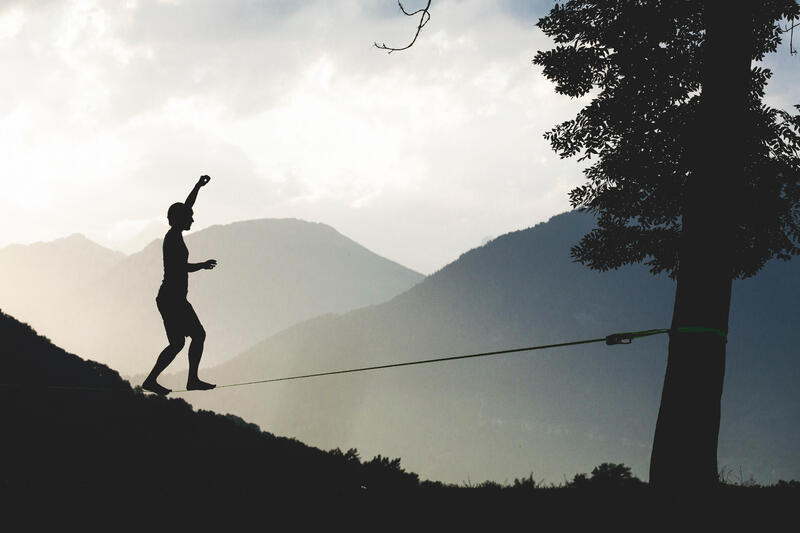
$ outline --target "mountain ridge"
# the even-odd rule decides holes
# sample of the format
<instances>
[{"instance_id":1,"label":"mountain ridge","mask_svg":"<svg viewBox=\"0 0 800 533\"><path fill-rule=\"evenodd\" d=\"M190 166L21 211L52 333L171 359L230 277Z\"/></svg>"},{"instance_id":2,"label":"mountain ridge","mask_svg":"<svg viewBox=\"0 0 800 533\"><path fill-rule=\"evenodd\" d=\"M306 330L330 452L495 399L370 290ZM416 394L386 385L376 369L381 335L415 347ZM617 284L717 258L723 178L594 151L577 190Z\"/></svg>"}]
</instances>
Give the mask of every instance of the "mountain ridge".
<instances>
[{"instance_id":1,"label":"mountain ridge","mask_svg":"<svg viewBox=\"0 0 800 533\"><path fill-rule=\"evenodd\" d=\"M423 276L393 261L381 257L325 224L294 219L256 219L211 226L185 236L192 263L215 257L220 265L213 272L203 271L190 275L189 298L208 331L204 362L218 363L268 335L295 323L319 314L345 311L386 300L421 280ZM167 342L154 300L163 275L160 240L154 240L140 251L110 265L89 283L73 284L65 279L41 294L19 315L68 349L109 364L130 375L144 372ZM24 270L8 278L25 278ZM4 291L0 291L0 303L6 300ZM176 364L185 366L185 358L180 358ZM18 300L27 300L23 292ZM9 306L9 312L20 308Z\"/></svg>"},{"instance_id":2,"label":"mountain ridge","mask_svg":"<svg viewBox=\"0 0 800 533\"><path fill-rule=\"evenodd\" d=\"M666 336L636 340L631 346L590 345L448 364L249 387L246 392L223 391L186 399L205 408L228 411L319 445L334 442L401 455L415 472L451 483L468 477L502 480L520 471L532 471L553 481L581 465L607 461L628 463L645 479L666 361ZM652 276L642 264L607 272L595 272L570 260L569 247L594 226L590 214L565 213L526 230L511 232L467 253L388 302L343 314L317 317L268 338L223 365L207 370L207 375L221 384L458 354L603 337L611 333L669 327L675 283L664 276ZM800 262L772 263L756 278L735 283L720 445L720 467L742 468L762 480L799 477L800 461L789 442L800 432L791 421L800 415L800 400L788 387L799 366L785 352L800 336L777 325L798 314L790 302L800 296ZM471 445L456 454L452 450L463 440ZM527 457L524 449L539 450L541 457Z\"/></svg>"}]
</instances>

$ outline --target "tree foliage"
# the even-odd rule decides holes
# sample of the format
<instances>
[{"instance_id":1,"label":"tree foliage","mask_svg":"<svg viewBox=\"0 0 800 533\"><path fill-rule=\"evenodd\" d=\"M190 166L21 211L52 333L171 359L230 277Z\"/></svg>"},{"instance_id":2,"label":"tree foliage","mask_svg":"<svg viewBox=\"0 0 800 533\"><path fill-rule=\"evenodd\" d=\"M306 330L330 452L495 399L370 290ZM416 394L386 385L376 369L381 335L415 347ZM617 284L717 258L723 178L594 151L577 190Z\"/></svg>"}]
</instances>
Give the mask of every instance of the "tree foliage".
<instances>
[{"instance_id":1,"label":"tree foliage","mask_svg":"<svg viewBox=\"0 0 800 533\"><path fill-rule=\"evenodd\" d=\"M572 97L592 95L592 100L573 119L563 122L544 134L554 150L563 158L576 156L590 163L584 172L588 182L570 191L571 206L597 213L599 225L571 249L573 258L597 270L608 270L639 261L648 264L652 273L667 272L674 277L679 266L678 245L687 184L692 174L691 157L702 156L703 145L715 140L695 138L701 87L704 3L688 0L618 1L571 0L556 7L536 24L557 43L554 49L538 52L533 62L543 67L544 75L556 84L556 92ZM747 118L748 130L745 185L735 192L737 214L734 257L734 277L752 276L772 257L788 259L800 251L800 115L767 106L762 100L772 71L756 64L752 71ZM759 61L778 48L783 30L777 22L800 18L800 7L795 0L768 0L761 2L754 16L753 60Z\"/></svg>"},{"instance_id":2,"label":"tree foliage","mask_svg":"<svg viewBox=\"0 0 800 533\"><path fill-rule=\"evenodd\" d=\"M632 474L630 467L623 464L611 463L602 463L593 469L590 477L585 474L576 474L571 482L567 483L566 487L570 488L589 489L609 489L638 488L646 485L642 481Z\"/></svg>"}]
</instances>

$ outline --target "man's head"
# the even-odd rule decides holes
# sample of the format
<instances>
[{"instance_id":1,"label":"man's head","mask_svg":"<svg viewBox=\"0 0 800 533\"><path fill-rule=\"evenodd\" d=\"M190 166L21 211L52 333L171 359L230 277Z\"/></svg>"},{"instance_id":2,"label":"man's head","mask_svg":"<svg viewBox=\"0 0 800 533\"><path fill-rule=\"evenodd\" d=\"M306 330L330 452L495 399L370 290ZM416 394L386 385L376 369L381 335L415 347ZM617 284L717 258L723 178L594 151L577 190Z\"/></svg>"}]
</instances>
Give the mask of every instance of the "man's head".
<instances>
[{"instance_id":1,"label":"man's head","mask_svg":"<svg viewBox=\"0 0 800 533\"><path fill-rule=\"evenodd\" d=\"M183 230L189 230L193 221L193 210L185 204L180 202L172 204L168 210L168 219L170 226Z\"/></svg>"}]
</instances>

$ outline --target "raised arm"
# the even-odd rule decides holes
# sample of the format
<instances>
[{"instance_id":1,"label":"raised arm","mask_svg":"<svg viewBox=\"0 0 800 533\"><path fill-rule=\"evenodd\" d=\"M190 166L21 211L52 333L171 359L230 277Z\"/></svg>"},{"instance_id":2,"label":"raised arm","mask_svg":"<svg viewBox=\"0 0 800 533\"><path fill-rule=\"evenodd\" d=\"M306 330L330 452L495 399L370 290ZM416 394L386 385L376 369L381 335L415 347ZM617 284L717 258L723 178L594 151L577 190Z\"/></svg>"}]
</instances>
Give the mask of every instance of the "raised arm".
<instances>
[{"instance_id":1,"label":"raised arm","mask_svg":"<svg viewBox=\"0 0 800 533\"><path fill-rule=\"evenodd\" d=\"M202 175L191 191L187 197L185 204L186 205L191 208L195 202L200 188L205 185L210 181L210 177L206 175Z\"/></svg>"}]
</instances>

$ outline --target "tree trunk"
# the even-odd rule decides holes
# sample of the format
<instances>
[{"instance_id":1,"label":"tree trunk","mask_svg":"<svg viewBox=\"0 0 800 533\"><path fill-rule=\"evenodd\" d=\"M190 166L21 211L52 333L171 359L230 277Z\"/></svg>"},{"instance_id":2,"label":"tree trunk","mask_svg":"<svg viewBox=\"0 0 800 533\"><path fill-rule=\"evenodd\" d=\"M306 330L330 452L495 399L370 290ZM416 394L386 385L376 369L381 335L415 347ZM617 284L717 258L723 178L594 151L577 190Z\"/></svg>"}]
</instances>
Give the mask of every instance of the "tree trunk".
<instances>
[{"instance_id":1,"label":"tree trunk","mask_svg":"<svg viewBox=\"0 0 800 533\"><path fill-rule=\"evenodd\" d=\"M675 301L666 373L650 463L650 484L659 488L708 488L718 484L717 448L725 364L726 339L716 333L676 332L679 327L705 327L727 332L733 274L733 255L736 207L744 179L746 123L752 40L752 21L750 3L734 3L721 0L706 0L704 8L706 34L703 53L703 79L700 109L689 154L692 171L686 189Z\"/></svg>"}]
</instances>

